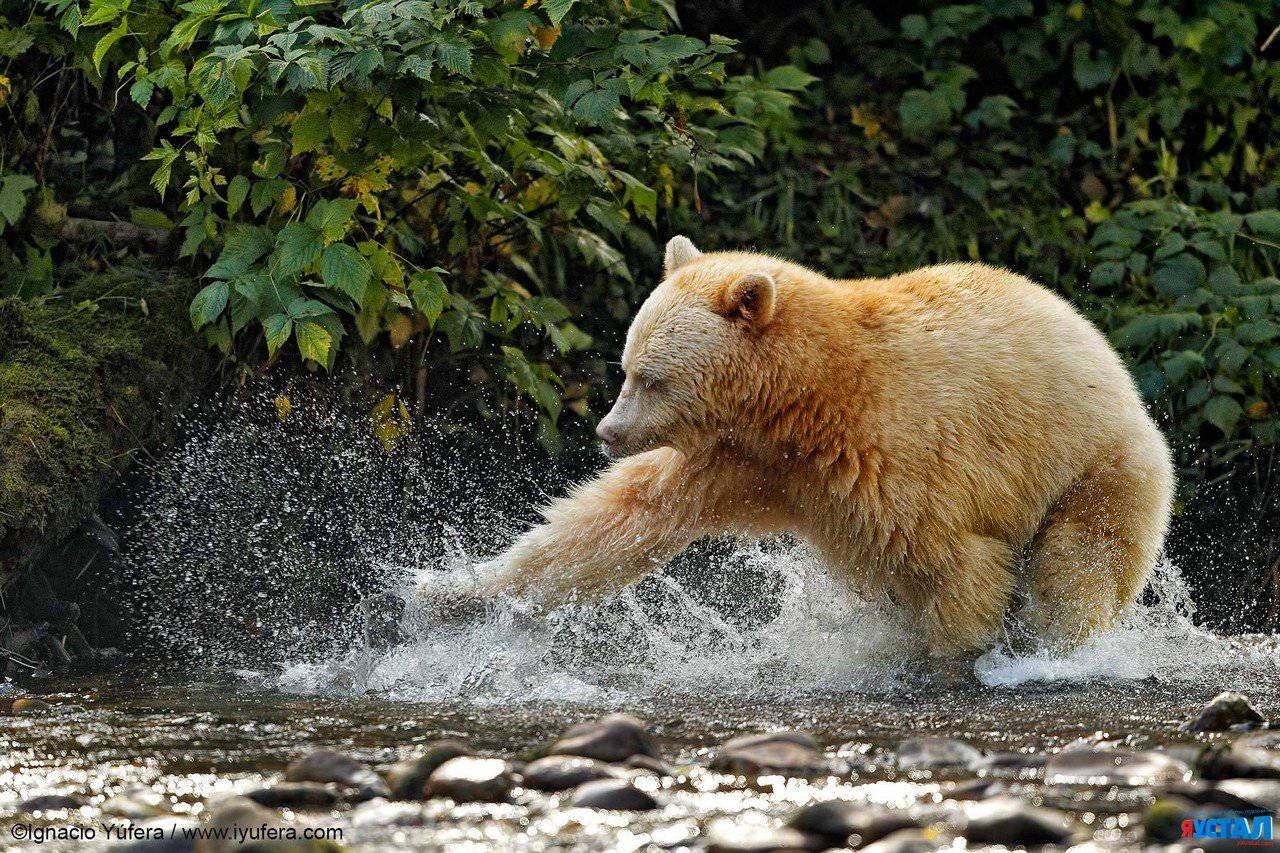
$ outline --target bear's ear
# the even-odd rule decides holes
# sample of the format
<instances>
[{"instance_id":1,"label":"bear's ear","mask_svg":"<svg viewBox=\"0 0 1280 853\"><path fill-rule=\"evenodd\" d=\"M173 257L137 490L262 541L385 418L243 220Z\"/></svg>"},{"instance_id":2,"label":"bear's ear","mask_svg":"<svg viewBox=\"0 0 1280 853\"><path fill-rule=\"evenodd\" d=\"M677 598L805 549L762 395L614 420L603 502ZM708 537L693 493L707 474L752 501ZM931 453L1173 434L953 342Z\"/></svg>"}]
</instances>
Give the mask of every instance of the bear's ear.
<instances>
[{"instance_id":1,"label":"bear's ear","mask_svg":"<svg viewBox=\"0 0 1280 853\"><path fill-rule=\"evenodd\" d=\"M678 235L669 240L665 249L665 275L669 276L678 269L702 254L686 236Z\"/></svg>"},{"instance_id":2,"label":"bear's ear","mask_svg":"<svg viewBox=\"0 0 1280 853\"><path fill-rule=\"evenodd\" d=\"M730 284L725 293L725 304L724 313L731 318L742 320L753 329L763 328L773 319L776 299L776 287L773 277L766 273L751 273L740 278Z\"/></svg>"}]
</instances>

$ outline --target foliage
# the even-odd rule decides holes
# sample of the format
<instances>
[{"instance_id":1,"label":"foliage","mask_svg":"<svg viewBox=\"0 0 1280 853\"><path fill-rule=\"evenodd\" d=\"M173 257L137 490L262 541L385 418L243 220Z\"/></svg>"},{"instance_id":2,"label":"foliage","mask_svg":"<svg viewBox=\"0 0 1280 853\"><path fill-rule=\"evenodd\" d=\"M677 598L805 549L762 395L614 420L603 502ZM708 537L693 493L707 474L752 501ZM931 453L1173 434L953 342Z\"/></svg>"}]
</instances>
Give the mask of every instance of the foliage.
<instances>
[{"instance_id":1,"label":"foliage","mask_svg":"<svg viewBox=\"0 0 1280 853\"><path fill-rule=\"evenodd\" d=\"M932 2L878 18L859 4L826 3L810 13L808 28L792 35L788 59L821 79L805 96L798 130L775 127L769 157L761 168L730 176L705 193L710 217L688 214L686 223L710 245L757 244L845 276L884 274L942 260L969 259L1002 264L1053 286L1093 316L1121 349L1176 442L1187 484L1244 450L1274 445L1280 425L1280 282L1275 278L1280 236L1276 189L1280 170L1280 67L1260 51L1271 4L1257 0L1049 2L983 0L965 4Z\"/></svg>"},{"instance_id":2,"label":"foliage","mask_svg":"<svg viewBox=\"0 0 1280 853\"><path fill-rule=\"evenodd\" d=\"M366 346L404 349L412 375L428 376L440 365L465 362L482 385L495 377L536 404L546 444L557 442L556 421L566 405L585 415L584 384L567 385L564 375L593 341L571 317L606 307L623 314L632 295L628 253L649 248L658 211L700 174L750 163L763 149L756 116L786 111L803 78L768 81L726 74L732 42L671 33L674 12L661 0L370 0L363 2L267 0L43 0L43 10L58 21L73 61L105 97L127 97L147 122L149 179L162 204L132 211L135 221L177 227L180 257L194 258L206 281L190 305L191 324L212 344L251 363L277 357L291 341L301 359L329 369L352 334ZM15 223L34 180L11 174L0 187L0 222Z\"/></svg>"}]
</instances>

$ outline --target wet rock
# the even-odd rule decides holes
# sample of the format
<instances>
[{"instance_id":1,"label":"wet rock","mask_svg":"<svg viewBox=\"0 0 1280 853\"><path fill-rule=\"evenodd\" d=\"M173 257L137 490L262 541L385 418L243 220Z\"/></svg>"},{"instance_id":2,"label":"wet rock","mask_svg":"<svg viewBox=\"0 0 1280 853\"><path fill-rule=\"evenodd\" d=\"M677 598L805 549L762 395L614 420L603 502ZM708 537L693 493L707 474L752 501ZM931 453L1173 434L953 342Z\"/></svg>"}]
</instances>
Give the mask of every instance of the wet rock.
<instances>
[{"instance_id":1,"label":"wet rock","mask_svg":"<svg viewBox=\"0 0 1280 853\"><path fill-rule=\"evenodd\" d=\"M1254 779L1280 779L1280 732L1271 731L1239 738L1230 747L1207 750L1202 756L1199 771L1205 779L1216 780L1237 778Z\"/></svg>"},{"instance_id":2,"label":"wet rock","mask_svg":"<svg viewBox=\"0 0 1280 853\"><path fill-rule=\"evenodd\" d=\"M656 809L659 805L656 799L648 793L621 779L599 779L584 783L575 790L569 801L570 806L610 810L645 811Z\"/></svg>"},{"instance_id":3,"label":"wet rock","mask_svg":"<svg viewBox=\"0 0 1280 853\"><path fill-rule=\"evenodd\" d=\"M534 761L525 767L522 779L523 787L548 792L557 792L576 788L585 783L602 779L613 779L622 778L622 774L611 766L597 760L578 756L557 756L545 757Z\"/></svg>"},{"instance_id":4,"label":"wet rock","mask_svg":"<svg viewBox=\"0 0 1280 853\"><path fill-rule=\"evenodd\" d=\"M898 747L896 761L899 770L910 771L932 771L956 769L968 769L977 765L982 758L982 753L968 744L954 739L938 737L924 737L905 740Z\"/></svg>"},{"instance_id":5,"label":"wet rock","mask_svg":"<svg viewBox=\"0 0 1280 853\"><path fill-rule=\"evenodd\" d=\"M337 803L340 798L337 792L332 788L316 782L284 782L279 784L249 791L244 796L260 805L270 808L289 808L328 807Z\"/></svg>"},{"instance_id":6,"label":"wet rock","mask_svg":"<svg viewBox=\"0 0 1280 853\"><path fill-rule=\"evenodd\" d=\"M346 799L357 802L390 795L390 791L385 781L367 765L349 756L329 750L317 750L290 764L285 775L286 781L297 782L335 783L347 789Z\"/></svg>"},{"instance_id":7,"label":"wet rock","mask_svg":"<svg viewBox=\"0 0 1280 853\"><path fill-rule=\"evenodd\" d=\"M1181 785L1169 786L1158 793L1159 798L1184 801L1192 806L1209 806L1229 810L1246 810L1260 808L1256 803L1231 793L1229 787L1236 783L1247 786L1254 784L1280 786L1280 782L1273 783L1269 780L1226 780L1219 785L1195 781Z\"/></svg>"},{"instance_id":8,"label":"wet rock","mask_svg":"<svg viewBox=\"0 0 1280 853\"><path fill-rule=\"evenodd\" d=\"M1216 787L1217 792L1237 800L1241 804L1233 808L1241 810L1255 809L1270 812L1280 812L1280 781L1263 779L1230 779L1219 782Z\"/></svg>"},{"instance_id":9,"label":"wet rock","mask_svg":"<svg viewBox=\"0 0 1280 853\"><path fill-rule=\"evenodd\" d=\"M136 822L165 815L169 811L163 796L145 785L135 784L107 800L101 806L102 813L130 819Z\"/></svg>"},{"instance_id":10,"label":"wet rock","mask_svg":"<svg viewBox=\"0 0 1280 853\"><path fill-rule=\"evenodd\" d=\"M973 769L1005 774L1016 774L1021 776L1032 775L1042 771L1048 759L1047 755L1043 753L997 752L983 756L974 764Z\"/></svg>"},{"instance_id":11,"label":"wet rock","mask_svg":"<svg viewBox=\"0 0 1280 853\"><path fill-rule=\"evenodd\" d=\"M51 710L53 706L44 700L32 697L22 697L14 699L10 707L10 713L17 716L30 715L39 714Z\"/></svg>"},{"instance_id":12,"label":"wet rock","mask_svg":"<svg viewBox=\"0 0 1280 853\"><path fill-rule=\"evenodd\" d=\"M425 750L421 755L398 762L387 773L387 781L392 795L395 799L414 800L423 798L426 782L436 769L450 759L473 754L473 750L467 744L453 740L442 740L427 744Z\"/></svg>"},{"instance_id":13,"label":"wet rock","mask_svg":"<svg viewBox=\"0 0 1280 853\"><path fill-rule=\"evenodd\" d=\"M1156 752L1132 752L1120 750L1067 751L1050 756L1045 769L1045 785L1140 786L1166 786L1184 782L1191 777L1191 769L1183 762L1167 754Z\"/></svg>"},{"instance_id":14,"label":"wet rock","mask_svg":"<svg viewBox=\"0 0 1280 853\"><path fill-rule=\"evenodd\" d=\"M1012 847L1063 843L1072 838L1074 832L1068 817L1060 812L1033 806L1013 797L999 797L976 806L970 813L964 835L969 842L996 844Z\"/></svg>"},{"instance_id":15,"label":"wet rock","mask_svg":"<svg viewBox=\"0 0 1280 853\"><path fill-rule=\"evenodd\" d=\"M661 759L645 755L633 755L621 763L624 767L630 769L648 771L660 776L676 776L676 769Z\"/></svg>"},{"instance_id":16,"label":"wet rock","mask_svg":"<svg viewBox=\"0 0 1280 853\"><path fill-rule=\"evenodd\" d=\"M1008 792L1009 786L1005 783L997 780L985 779L979 779L959 783L946 790L943 795L948 799L959 801L980 801Z\"/></svg>"},{"instance_id":17,"label":"wet rock","mask_svg":"<svg viewBox=\"0 0 1280 853\"><path fill-rule=\"evenodd\" d=\"M644 755L656 758L662 758L656 741L641 720L628 714L612 714L597 721L579 724L572 727L550 749L550 754L583 756L605 762L620 762L636 755Z\"/></svg>"},{"instance_id":18,"label":"wet rock","mask_svg":"<svg viewBox=\"0 0 1280 853\"><path fill-rule=\"evenodd\" d=\"M918 829L905 829L893 833L880 840L862 848L862 853L929 853L943 849L944 845L942 841L933 835Z\"/></svg>"},{"instance_id":19,"label":"wet rock","mask_svg":"<svg viewBox=\"0 0 1280 853\"><path fill-rule=\"evenodd\" d=\"M82 807L85 803L80 797L58 794L46 794L30 797L21 801L16 809L22 813L67 810L74 810Z\"/></svg>"},{"instance_id":20,"label":"wet rock","mask_svg":"<svg viewBox=\"0 0 1280 853\"><path fill-rule=\"evenodd\" d=\"M260 842L271 840L263 838L263 828L278 828L284 823L277 813L241 796L229 796L210 803L206 826L215 830L244 830L243 843L253 843L256 849ZM220 853L236 849L239 845L234 835L229 833L226 839L204 838L197 846L199 850Z\"/></svg>"},{"instance_id":21,"label":"wet rock","mask_svg":"<svg viewBox=\"0 0 1280 853\"><path fill-rule=\"evenodd\" d=\"M462 756L450 759L438 767L431 775L425 787L426 794L430 797L448 797L458 802L503 802L507 800L514 784L511 765L500 759Z\"/></svg>"},{"instance_id":22,"label":"wet rock","mask_svg":"<svg viewBox=\"0 0 1280 853\"><path fill-rule=\"evenodd\" d=\"M375 798L359 805L350 814L351 824L356 827L373 827L422 826L431 822L425 807L419 803L398 801L394 802L381 798Z\"/></svg>"},{"instance_id":23,"label":"wet rock","mask_svg":"<svg viewBox=\"0 0 1280 853\"><path fill-rule=\"evenodd\" d=\"M775 828L765 826L745 825L722 819L712 824L708 829L706 850L710 853L802 853L824 849L829 844L826 840L789 827Z\"/></svg>"},{"instance_id":24,"label":"wet rock","mask_svg":"<svg viewBox=\"0 0 1280 853\"><path fill-rule=\"evenodd\" d=\"M709 766L714 771L736 775L751 776L774 774L788 776L815 776L828 772L829 767L812 736L799 731L780 731L736 737L725 743L711 760Z\"/></svg>"},{"instance_id":25,"label":"wet rock","mask_svg":"<svg viewBox=\"0 0 1280 853\"><path fill-rule=\"evenodd\" d=\"M850 844L864 845L872 843L900 830L920 827L919 821L906 813L893 811L889 809L839 800L832 800L813 803L798 810L788 821L788 826L807 834L819 836L839 846Z\"/></svg>"},{"instance_id":26,"label":"wet rock","mask_svg":"<svg viewBox=\"0 0 1280 853\"><path fill-rule=\"evenodd\" d=\"M1265 718L1258 712L1246 695L1236 691L1224 691L1211 700L1201 712L1184 727L1190 732L1213 732L1226 731L1236 726L1256 726L1265 722Z\"/></svg>"},{"instance_id":27,"label":"wet rock","mask_svg":"<svg viewBox=\"0 0 1280 853\"><path fill-rule=\"evenodd\" d=\"M1185 816L1199 808L1195 803L1179 797L1163 797L1158 799L1143 812L1142 823L1146 838L1153 843L1173 843L1182 839L1182 822Z\"/></svg>"}]
</instances>

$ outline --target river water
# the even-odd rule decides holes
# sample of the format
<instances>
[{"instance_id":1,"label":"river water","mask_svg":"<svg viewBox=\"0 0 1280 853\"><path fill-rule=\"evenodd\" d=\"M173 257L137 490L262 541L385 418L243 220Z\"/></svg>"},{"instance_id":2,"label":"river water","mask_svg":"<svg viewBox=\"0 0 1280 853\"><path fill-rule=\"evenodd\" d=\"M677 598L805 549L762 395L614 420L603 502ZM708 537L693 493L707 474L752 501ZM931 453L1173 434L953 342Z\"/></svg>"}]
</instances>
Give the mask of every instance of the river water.
<instances>
[{"instance_id":1,"label":"river water","mask_svg":"<svg viewBox=\"0 0 1280 853\"><path fill-rule=\"evenodd\" d=\"M482 473L495 459L444 465L371 445L361 424L326 414L297 427L261 401L191 436L159 460L134 497L125 526L123 596L131 662L122 672L35 685L53 707L44 714L9 718L0 732L0 847L17 825L96 827L166 815L198 821L218 797L276 782L289 762L314 748L336 748L381 770L439 737L465 738L480 752L524 761L573 723L623 710L646 719L678 773L673 779L638 774L636 784L659 795L663 808L637 815L564 808L556 798L519 791L511 803L458 805L432 800L404 826L373 806L285 811L290 825L340 827L344 843L362 849L675 849L695 845L716 819L773 826L804 803L835 797L927 812L944 827L970 806L946 796L953 779L894 771L892 751L904 738L947 735L992 752L1055 751L1083 739L1148 750L1222 737L1186 734L1178 728L1221 689L1244 690L1266 717L1280 719L1280 642L1269 636L1222 637L1201 629L1176 567L1162 564L1145 598L1116 626L1066 657L1027 650L1013 637L970 665L942 670L927 661L901 613L848 594L797 542L714 543L613 601L528 619L517 602L495 601L484 618L463 624L429 624L392 605L497 549L523 523L510 508L555 483L511 484ZM731 736L777 728L812 733L840 772L818 781L767 779L750 787L704 768L711 750ZM1094 846L1119 849L1140 845L1139 817L1154 795L1149 789L1054 792L1025 777L1021 794L1069 811ZM19 801L44 792L78 796L81 808L30 815L18 811ZM25 845L46 850L108 845L101 830L94 839Z\"/></svg>"}]
</instances>

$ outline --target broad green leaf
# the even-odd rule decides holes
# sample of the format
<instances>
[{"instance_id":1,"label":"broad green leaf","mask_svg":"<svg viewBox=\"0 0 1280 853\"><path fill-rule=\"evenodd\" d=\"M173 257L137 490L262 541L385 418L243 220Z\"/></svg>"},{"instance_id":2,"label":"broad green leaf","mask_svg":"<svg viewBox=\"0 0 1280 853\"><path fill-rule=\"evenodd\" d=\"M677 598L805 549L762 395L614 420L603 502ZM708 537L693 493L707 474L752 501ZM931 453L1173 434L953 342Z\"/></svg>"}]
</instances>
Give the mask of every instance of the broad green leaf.
<instances>
[{"instance_id":1,"label":"broad green leaf","mask_svg":"<svg viewBox=\"0 0 1280 853\"><path fill-rule=\"evenodd\" d=\"M552 26L559 27L567 14L576 2L576 0L543 0L542 4L542 8Z\"/></svg>"},{"instance_id":2,"label":"broad green leaf","mask_svg":"<svg viewBox=\"0 0 1280 853\"><path fill-rule=\"evenodd\" d=\"M207 277L221 279L232 279L247 273L259 259L272 250L272 243L265 229L241 227L230 233L216 263L206 273Z\"/></svg>"},{"instance_id":3,"label":"broad green leaf","mask_svg":"<svg viewBox=\"0 0 1280 853\"><path fill-rule=\"evenodd\" d=\"M0 179L0 215L9 226L16 225L21 219L27 203L27 194L38 184L32 177L22 174L9 174ZM0 231L3 231L3 223L0 223Z\"/></svg>"},{"instance_id":4,"label":"broad green leaf","mask_svg":"<svg viewBox=\"0 0 1280 853\"><path fill-rule=\"evenodd\" d=\"M293 331L293 320L285 314L274 314L267 317L263 320L264 337L267 344L269 356L274 356L282 346L286 343Z\"/></svg>"},{"instance_id":5,"label":"broad green leaf","mask_svg":"<svg viewBox=\"0 0 1280 853\"><path fill-rule=\"evenodd\" d=\"M415 275L410 281L409 292L414 308L425 317L433 326L443 310L447 296L447 290L439 271L432 269Z\"/></svg>"},{"instance_id":6,"label":"broad green leaf","mask_svg":"<svg viewBox=\"0 0 1280 853\"><path fill-rule=\"evenodd\" d=\"M324 326L314 321L307 320L299 322L295 325L295 336L299 352L303 358L315 361L323 365L328 363L332 341L330 333Z\"/></svg>"},{"instance_id":7,"label":"broad green leaf","mask_svg":"<svg viewBox=\"0 0 1280 853\"><path fill-rule=\"evenodd\" d=\"M1280 241L1280 210L1271 209L1254 212L1246 215L1245 220L1250 229L1255 233L1267 238Z\"/></svg>"},{"instance_id":8,"label":"broad green leaf","mask_svg":"<svg viewBox=\"0 0 1280 853\"><path fill-rule=\"evenodd\" d=\"M294 222L285 226L277 236L273 258L278 274L289 275L298 273L319 259L324 248L321 231L309 223Z\"/></svg>"},{"instance_id":9,"label":"broad green leaf","mask_svg":"<svg viewBox=\"0 0 1280 853\"><path fill-rule=\"evenodd\" d=\"M197 331L216 320L226 308L229 294L229 288L226 281L217 281L208 285L198 292L192 300L189 309L190 320L193 326Z\"/></svg>"},{"instance_id":10,"label":"broad green leaf","mask_svg":"<svg viewBox=\"0 0 1280 853\"><path fill-rule=\"evenodd\" d=\"M1172 256L1158 265L1153 275L1153 283L1159 291L1167 296L1174 297L1182 296L1204 285L1208 276L1204 263L1190 253L1183 252Z\"/></svg>"},{"instance_id":11,"label":"broad green leaf","mask_svg":"<svg viewBox=\"0 0 1280 853\"><path fill-rule=\"evenodd\" d=\"M325 285L341 291L349 296L358 306L363 303L366 287L372 274L369 264L361 254L351 245L344 243L335 243L325 248L321 266L322 275Z\"/></svg>"},{"instance_id":12,"label":"broad green leaf","mask_svg":"<svg viewBox=\"0 0 1280 853\"><path fill-rule=\"evenodd\" d=\"M227 217L233 217L239 211L249 194L251 185L250 180L245 175L241 174L233 178L227 188Z\"/></svg>"},{"instance_id":13,"label":"broad green leaf","mask_svg":"<svg viewBox=\"0 0 1280 853\"><path fill-rule=\"evenodd\" d=\"M100 38L93 50L92 57L94 68L100 73L103 60L108 51L121 39L128 34L128 16L122 18L117 26Z\"/></svg>"},{"instance_id":14,"label":"broad green leaf","mask_svg":"<svg viewBox=\"0 0 1280 853\"><path fill-rule=\"evenodd\" d=\"M1226 436L1231 435L1244 412L1240 404L1234 397L1223 394L1216 394L1204 405L1204 416L1207 421L1215 426Z\"/></svg>"}]
</instances>

